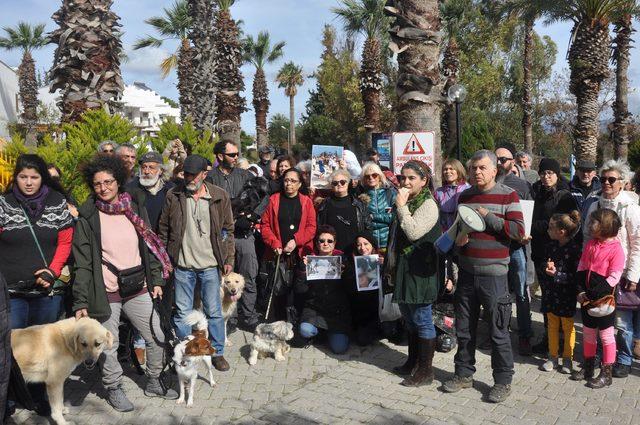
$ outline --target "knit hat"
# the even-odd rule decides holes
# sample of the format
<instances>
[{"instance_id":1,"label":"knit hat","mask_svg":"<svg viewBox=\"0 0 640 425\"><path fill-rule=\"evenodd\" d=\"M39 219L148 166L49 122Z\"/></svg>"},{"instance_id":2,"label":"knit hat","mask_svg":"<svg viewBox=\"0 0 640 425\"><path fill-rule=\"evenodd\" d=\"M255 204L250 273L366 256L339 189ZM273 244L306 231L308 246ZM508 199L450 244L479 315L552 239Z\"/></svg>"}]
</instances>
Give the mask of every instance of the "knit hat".
<instances>
[{"instance_id":1,"label":"knit hat","mask_svg":"<svg viewBox=\"0 0 640 425\"><path fill-rule=\"evenodd\" d=\"M374 236L369 230L364 230L360 232L356 236L355 240L360 237L365 239L369 241L372 245L375 252L378 248L376 239Z\"/></svg>"},{"instance_id":2,"label":"knit hat","mask_svg":"<svg viewBox=\"0 0 640 425\"><path fill-rule=\"evenodd\" d=\"M560 176L561 175L561 171L559 163L554 159L552 158L543 158L541 160L538 168L539 172L548 171L546 170L553 171L556 175Z\"/></svg>"}]
</instances>

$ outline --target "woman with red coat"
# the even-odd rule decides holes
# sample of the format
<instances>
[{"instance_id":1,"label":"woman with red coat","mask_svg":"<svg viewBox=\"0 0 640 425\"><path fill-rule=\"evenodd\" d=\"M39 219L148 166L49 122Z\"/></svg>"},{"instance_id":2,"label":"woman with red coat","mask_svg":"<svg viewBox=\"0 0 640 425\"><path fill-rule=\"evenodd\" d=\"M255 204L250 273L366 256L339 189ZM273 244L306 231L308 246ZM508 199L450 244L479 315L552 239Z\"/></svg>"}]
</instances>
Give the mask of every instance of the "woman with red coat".
<instances>
[{"instance_id":1,"label":"woman with red coat","mask_svg":"<svg viewBox=\"0 0 640 425\"><path fill-rule=\"evenodd\" d=\"M303 182L303 176L299 170L293 168L286 171L283 175L283 190L270 196L268 205L261 219L261 231L263 240L266 246L264 257L265 261L274 260L280 255L280 263L285 264L287 269L293 271L300 260L304 247L308 250L313 249L313 240L316 230L316 215L312 200L307 196L300 193ZM286 320L287 293L274 296L267 320ZM291 288L292 282L287 282L287 286ZM289 273L292 279L294 273Z\"/></svg>"}]
</instances>

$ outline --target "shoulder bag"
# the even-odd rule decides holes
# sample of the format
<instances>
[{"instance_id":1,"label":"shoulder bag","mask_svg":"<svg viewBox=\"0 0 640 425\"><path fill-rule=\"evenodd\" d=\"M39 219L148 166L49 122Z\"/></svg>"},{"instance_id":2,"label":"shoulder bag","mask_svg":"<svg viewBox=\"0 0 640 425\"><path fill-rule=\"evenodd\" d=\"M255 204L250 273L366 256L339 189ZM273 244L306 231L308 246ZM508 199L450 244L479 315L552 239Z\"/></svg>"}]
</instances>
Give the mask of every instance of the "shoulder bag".
<instances>
[{"instance_id":1,"label":"shoulder bag","mask_svg":"<svg viewBox=\"0 0 640 425\"><path fill-rule=\"evenodd\" d=\"M102 262L107 268L107 269L117 277L118 289L119 295L123 298L127 298L137 294L144 288L145 280L146 277L145 268L143 264L133 267L127 269L119 270L112 264L102 258Z\"/></svg>"}]
</instances>

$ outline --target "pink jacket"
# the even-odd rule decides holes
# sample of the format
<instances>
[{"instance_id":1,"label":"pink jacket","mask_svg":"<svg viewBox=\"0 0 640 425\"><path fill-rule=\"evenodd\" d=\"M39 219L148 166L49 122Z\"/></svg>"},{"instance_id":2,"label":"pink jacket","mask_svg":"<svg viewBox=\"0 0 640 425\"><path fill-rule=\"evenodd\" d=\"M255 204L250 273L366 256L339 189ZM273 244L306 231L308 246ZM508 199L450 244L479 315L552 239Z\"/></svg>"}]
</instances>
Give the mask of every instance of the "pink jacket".
<instances>
[{"instance_id":1,"label":"pink jacket","mask_svg":"<svg viewBox=\"0 0 640 425\"><path fill-rule=\"evenodd\" d=\"M620 242L616 237L605 241L600 241L596 239L589 240L585 246L578 266L578 271L587 271L587 281L589 281L592 273L596 273L606 279L607 283L612 287L616 286L620 279L625 265L625 256L624 251Z\"/></svg>"}]
</instances>

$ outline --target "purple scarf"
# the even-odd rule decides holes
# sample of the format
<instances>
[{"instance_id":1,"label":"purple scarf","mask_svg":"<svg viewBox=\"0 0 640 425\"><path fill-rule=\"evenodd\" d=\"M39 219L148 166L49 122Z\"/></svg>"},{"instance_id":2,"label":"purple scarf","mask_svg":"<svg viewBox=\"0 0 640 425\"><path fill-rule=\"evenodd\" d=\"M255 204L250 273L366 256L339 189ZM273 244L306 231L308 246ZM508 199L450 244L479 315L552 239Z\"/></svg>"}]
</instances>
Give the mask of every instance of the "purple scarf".
<instances>
[{"instance_id":1,"label":"purple scarf","mask_svg":"<svg viewBox=\"0 0 640 425\"><path fill-rule=\"evenodd\" d=\"M134 226L135 230L143 239L146 245L162 264L163 270L163 278L167 279L170 273L173 269L165 247L158 237L146 224L142 218L133 212L132 207L132 199L130 194L125 192L118 195L118 202L109 204L99 200L95 202L97 208L103 213L111 215L124 214Z\"/></svg>"},{"instance_id":2,"label":"purple scarf","mask_svg":"<svg viewBox=\"0 0 640 425\"><path fill-rule=\"evenodd\" d=\"M29 196L24 195L18 188L17 184L14 184L11 191L19 203L26 211L30 218L35 219L39 217L43 212L45 208L45 202L50 190L48 186L42 185L40 189L36 194Z\"/></svg>"}]
</instances>

